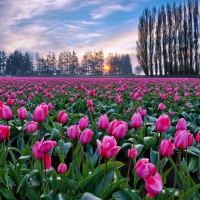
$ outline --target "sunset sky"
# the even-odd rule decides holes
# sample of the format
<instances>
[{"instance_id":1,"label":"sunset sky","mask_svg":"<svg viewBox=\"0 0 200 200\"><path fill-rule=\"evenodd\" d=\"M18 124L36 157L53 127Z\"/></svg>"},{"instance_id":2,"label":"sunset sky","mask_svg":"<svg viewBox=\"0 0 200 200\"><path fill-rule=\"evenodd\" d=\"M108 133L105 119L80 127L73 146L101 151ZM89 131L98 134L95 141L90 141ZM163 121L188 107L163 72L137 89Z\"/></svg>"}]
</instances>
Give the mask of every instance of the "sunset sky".
<instances>
[{"instance_id":1,"label":"sunset sky","mask_svg":"<svg viewBox=\"0 0 200 200\"><path fill-rule=\"evenodd\" d=\"M17 49L21 50L23 54L27 51L33 55L37 52L45 57L49 51L54 52L58 55L62 51L73 51L73 48L78 56L80 61L85 51L90 50L92 51L102 49L106 58L109 52L128 53L131 57L133 68L138 64L135 56L136 52L137 28L139 16L142 14L143 10L147 7L151 9L155 5L158 9L162 4L166 5L168 3L173 4L172 0L165 1L157 0L0 0L0 50L5 50L8 55L10 53ZM182 0L176 0L177 3L185 2Z\"/></svg>"}]
</instances>

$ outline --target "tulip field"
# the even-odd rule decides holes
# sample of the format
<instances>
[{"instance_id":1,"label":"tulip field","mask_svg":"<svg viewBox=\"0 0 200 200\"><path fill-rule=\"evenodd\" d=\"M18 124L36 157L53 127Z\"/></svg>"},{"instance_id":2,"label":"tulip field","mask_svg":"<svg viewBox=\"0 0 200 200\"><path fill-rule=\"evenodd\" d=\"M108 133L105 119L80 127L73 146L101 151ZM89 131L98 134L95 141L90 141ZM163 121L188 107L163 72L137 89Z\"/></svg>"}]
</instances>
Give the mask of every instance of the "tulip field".
<instances>
[{"instance_id":1,"label":"tulip field","mask_svg":"<svg viewBox=\"0 0 200 200\"><path fill-rule=\"evenodd\" d=\"M100 200L154 200L200 200L200 79L189 78L111 78L11 78L0 78L0 199L21 200Z\"/></svg>"}]
</instances>

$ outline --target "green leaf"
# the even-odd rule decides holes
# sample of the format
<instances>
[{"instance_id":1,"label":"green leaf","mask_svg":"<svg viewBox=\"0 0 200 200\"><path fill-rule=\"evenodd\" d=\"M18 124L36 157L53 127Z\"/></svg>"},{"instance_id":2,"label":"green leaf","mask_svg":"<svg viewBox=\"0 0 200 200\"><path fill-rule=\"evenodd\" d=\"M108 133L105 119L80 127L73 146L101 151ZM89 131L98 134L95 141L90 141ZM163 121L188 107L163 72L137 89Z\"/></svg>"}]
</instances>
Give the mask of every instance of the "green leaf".
<instances>
[{"instance_id":1,"label":"green leaf","mask_svg":"<svg viewBox=\"0 0 200 200\"><path fill-rule=\"evenodd\" d=\"M151 163L155 165L156 167L158 163L158 160L159 152L152 150L152 147L150 150L150 159Z\"/></svg>"},{"instance_id":2,"label":"green leaf","mask_svg":"<svg viewBox=\"0 0 200 200\"><path fill-rule=\"evenodd\" d=\"M101 200L101 199L97 197L90 193L86 192L87 193L84 193L80 200Z\"/></svg>"},{"instance_id":3,"label":"green leaf","mask_svg":"<svg viewBox=\"0 0 200 200\"><path fill-rule=\"evenodd\" d=\"M0 185L0 191L5 198L8 199L12 200L16 200L16 199L12 193L12 192L4 188Z\"/></svg>"},{"instance_id":4,"label":"green leaf","mask_svg":"<svg viewBox=\"0 0 200 200\"><path fill-rule=\"evenodd\" d=\"M52 132L52 128L48 125L49 124L43 123L43 125L47 131L48 130L50 132Z\"/></svg>"},{"instance_id":5,"label":"green leaf","mask_svg":"<svg viewBox=\"0 0 200 200\"><path fill-rule=\"evenodd\" d=\"M192 197L196 191L200 188L200 184L197 185L189 189L185 194L185 200L189 200L191 196Z\"/></svg>"},{"instance_id":6,"label":"green leaf","mask_svg":"<svg viewBox=\"0 0 200 200\"><path fill-rule=\"evenodd\" d=\"M197 162L197 161L198 160L193 157L192 156L189 162L188 168L188 172L192 171L194 168Z\"/></svg>"},{"instance_id":7,"label":"green leaf","mask_svg":"<svg viewBox=\"0 0 200 200\"><path fill-rule=\"evenodd\" d=\"M162 177L163 185L166 184L166 179L169 173L172 169L172 167L170 168L166 171L163 173Z\"/></svg>"},{"instance_id":8,"label":"green leaf","mask_svg":"<svg viewBox=\"0 0 200 200\"><path fill-rule=\"evenodd\" d=\"M185 120L190 122L191 120L190 116L185 112L182 112L181 114Z\"/></svg>"},{"instance_id":9,"label":"green leaf","mask_svg":"<svg viewBox=\"0 0 200 200\"><path fill-rule=\"evenodd\" d=\"M68 143L64 143L64 157L65 159L69 151L72 146L72 143L70 142L66 142ZM57 149L61 152L59 153L62 153L62 140L59 140L57 145Z\"/></svg>"},{"instance_id":10,"label":"green leaf","mask_svg":"<svg viewBox=\"0 0 200 200\"><path fill-rule=\"evenodd\" d=\"M167 158L171 164L174 171L176 170L177 172L177 184L178 184L180 189L183 189L183 180L182 176L178 170L176 165L172 159L171 157L167 157Z\"/></svg>"},{"instance_id":11,"label":"green leaf","mask_svg":"<svg viewBox=\"0 0 200 200\"><path fill-rule=\"evenodd\" d=\"M51 136L50 139L52 140L56 138L59 133L59 132L60 131L55 128L53 128L51 132Z\"/></svg>"},{"instance_id":12,"label":"green leaf","mask_svg":"<svg viewBox=\"0 0 200 200\"><path fill-rule=\"evenodd\" d=\"M60 193L56 195L58 196L55 197L55 200L71 200L71 198L64 194Z\"/></svg>"},{"instance_id":13,"label":"green leaf","mask_svg":"<svg viewBox=\"0 0 200 200\"><path fill-rule=\"evenodd\" d=\"M33 191L29 186L30 185L26 184L26 193L27 197L31 200L40 200L40 197L36 195Z\"/></svg>"}]
</instances>

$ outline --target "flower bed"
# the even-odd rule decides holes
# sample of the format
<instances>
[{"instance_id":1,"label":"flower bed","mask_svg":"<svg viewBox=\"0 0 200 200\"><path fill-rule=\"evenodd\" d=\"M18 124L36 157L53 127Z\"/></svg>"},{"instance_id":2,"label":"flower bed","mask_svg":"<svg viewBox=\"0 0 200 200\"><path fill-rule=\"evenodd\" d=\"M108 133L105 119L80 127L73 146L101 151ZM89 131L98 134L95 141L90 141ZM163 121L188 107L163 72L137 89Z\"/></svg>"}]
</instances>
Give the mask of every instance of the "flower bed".
<instances>
[{"instance_id":1,"label":"flower bed","mask_svg":"<svg viewBox=\"0 0 200 200\"><path fill-rule=\"evenodd\" d=\"M89 78L1 78L0 83L0 139L1 143L0 160L0 187L1 199L29 199L33 200L42 199L78 199L114 199L118 200L125 199L181 199L185 200L200 199L199 191L200 185L200 86L200 79L161 79L105 78L99 79Z\"/></svg>"}]
</instances>

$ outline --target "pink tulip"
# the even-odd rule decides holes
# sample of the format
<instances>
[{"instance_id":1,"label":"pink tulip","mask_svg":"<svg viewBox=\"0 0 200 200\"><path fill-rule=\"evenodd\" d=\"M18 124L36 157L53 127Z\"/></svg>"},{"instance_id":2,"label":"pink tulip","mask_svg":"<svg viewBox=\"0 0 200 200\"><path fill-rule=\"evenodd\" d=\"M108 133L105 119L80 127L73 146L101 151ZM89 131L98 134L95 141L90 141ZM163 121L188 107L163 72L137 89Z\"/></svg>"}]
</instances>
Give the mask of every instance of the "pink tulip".
<instances>
[{"instance_id":1,"label":"pink tulip","mask_svg":"<svg viewBox=\"0 0 200 200\"><path fill-rule=\"evenodd\" d=\"M166 107L164 103L160 103L158 106L158 110L162 110L161 111L165 109Z\"/></svg>"},{"instance_id":2,"label":"pink tulip","mask_svg":"<svg viewBox=\"0 0 200 200\"><path fill-rule=\"evenodd\" d=\"M163 115L159 117L156 122L155 127L156 130L162 133L162 132L166 132L170 127L170 120L168 116L169 115Z\"/></svg>"},{"instance_id":3,"label":"pink tulip","mask_svg":"<svg viewBox=\"0 0 200 200\"><path fill-rule=\"evenodd\" d=\"M109 120L107 114L102 115L99 119L98 124L98 128L102 130L106 130L108 128L109 124Z\"/></svg>"},{"instance_id":4,"label":"pink tulip","mask_svg":"<svg viewBox=\"0 0 200 200\"><path fill-rule=\"evenodd\" d=\"M141 127L143 122L142 119L141 115L139 114L141 113L135 113L132 117L131 119L130 126L133 128L137 129Z\"/></svg>"},{"instance_id":5,"label":"pink tulip","mask_svg":"<svg viewBox=\"0 0 200 200\"><path fill-rule=\"evenodd\" d=\"M62 163L60 163L57 169L58 174L64 174L67 170L67 165Z\"/></svg>"},{"instance_id":6,"label":"pink tulip","mask_svg":"<svg viewBox=\"0 0 200 200\"><path fill-rule=\"evenodd\" d=\"M45 154L43 155L45 155L44 160L45 158L44 163L47 170L48 168L48 171L51 167L51 156L47 153Z\"/></svg>"},{"instance_id":7,"label":"pink tulip","mask_svg":"<svg viewBox=\"0 0 200 200\"><path fill-rule=\"evenodd\" d=\"M175 147L173 143L172 143L170 139L165 139L167 140L162 140L160 147L160 154L165 157L170 157L173 153Z\"/></svg>"},{"instance_id":8,"label":"pink tulip","mask_svg":"<svg viewBox=\"0 0 200 200\"><path fill-rule=\"evenodd\" d=\"M1 108L0 106L0 116L2 119L7 121L11 119L13 115L11 108L5 105L4 104Z\"/></svg>"},{"instance_id":9,"label":"pink tulip","mask_svg":"<svg viewBox=\"0 0 200 200\"><path fill-rule=\"evenodd\" d=\"M44 153L44 154L48 153L51 149L57 145L57 142L52 140L50 140L44 141L44 138L42 138L42 139L38 146L38 150L40 153Z\"/></svg>"},{"instance_id":10,"label":"pink tulip","mask_svg":"<svg viewBox=\"0 0 200 200\"><path fill-rule=\"evenodd\" d=\"M145 179L149 177L157 172L156 169L156 168L153 164L149 163L149 159L145 158L140 159L136 164L135 167L137 173L140 178Z\"/></svg>"},{"instance_id":11,"label":"pink tulip","mask_svg":"<svg viewBox=\"0 0 200 200\"><path fill-rule=\"evenodd\" d=\"M88 112L92 112L90 113L94 112L94 107L92 106L90 106L88 110L90 111Z\"/></svg>"},{"instance_id":12,"label":"pink tulip","mask_svg":"<svg viewBox=\"0 0 200 200\"><path fill-rule=\"evenodd\" d=\"M24 100L20 100L19 104L21 105L19 106L24 106Z\"/></svg>"},{"instance_id":13,"label":"pink tulip","mask_svg":"<svg viewBox=\"0 0 200 200\"><path fill-rule=\"evenodd\" d=\"M48 114L48 106L46 102L44 102L39 105L44 109L46 118Z\"/></svg>"},{"instance_id":14,"label":"pink tulip","mask_svg":"<svg viewBox=\"0 0 200 200\"><path fill-rule=\"evenodd\" d=\"M34 111L34 121L39 122L44 122L46 119L48 112L48 106L46 107L47 106L43 106L39 105L39 107L38 105Z\"/></svg>"},{"instance_id":15,"label":"pink tulip","mask_svg":"<svg viewBox=\"0 0 200 200\"><path fill-rule=\"evenodd\" d=\"M78 125L80 129L86 129L88 126L88 117L86 116L84 117L79 120L79 124Z\"/></svg>"},{"instance_id":16,"label":"pink tulip","mask_svg":"<svg viewBox=\"0 0 200 200\"><path fill-rule=\"evenodd\" d=\"M30 133L34 133L37 129L37 123L33 121L31 121L27 123L26 127L28 132Z\"/></svg>"},{"instance_id":17,"label":"pink tulip","mask_svg":"<svg viewBox=\"0 0 200 200\"><path fill-rule=\"evenodd\" d=\"M93 100L87 100L87 104L89 107L93 106Z\"/></svg>"},{"instance_id":18,"label":"pink tulip","mask_svg":"<svg viewBox=\"0 0 200 200\"><path fill-rule=\"evenodd\" d=\"M27 118L28 114L27 110L25 109L27 108L22 107L17 110L19 120L20 119L21 120L25 120Z\"/></svg>"},{"instance_id":19,"label":"pink tulip","mask_svg":"<svg viewBox=\"0 0 200 200\"><path fill-rule=\"evenodd\" d=\"M182 131L177 131L175 134L174 139L175 137L174 144L177 149L186 149L188 146L188 133L184 130Z\"/></svg>"},{"instance_id":20,"label":"pink tulip","mask_svg":"<svg viewBox=\"0 0 200 200\"><path fill-rule=\"evenodd\" d=\"M188 147L193 145L194 139L194 135L190 133L188 133Z\"/></svg>"},{"instance_id":21,"label":"pink tulip","mask_svg":"<svg viewBox=\"0 0 200 200\"><path fill-rule=\"evenodd\" d=\"M128 156L131 160L132 159L136 158L137 154L137 149L135 148L131 148L133 149L128 149Z\"/></svg>"},{"instance_id":22,"label":"pink tulip","mask_svg":"<svg viewBox=\"0 0 200 200\"><path fill-rule=\"evenodd\" d=\"M74 103L75 102L74 98L71 98L69 99L70 103Z\"/></svg>"},{"instance_id":23,"label":"pink tulip","mask_svg":"<svg viewBox=\"0 0 200 200\"><path fill-rule=\"evenodd\" d=\"M80 141L82 144L86 144L90 143L91 139L92 141L93 132L89 129L87 129L83 131L80 137Z\"/></svg>"},{"instance_id":24,"label":"pink tulip","mask_svg":"<svg viewBox=\"0 0 200 200\"><path fill-rule=\"evenodd\" d=\"M70 126L67 132L68 137L72 139L77 139L79 136L79 127L75 124L71 126Z\"/></svg>"},{"instance_id":25,"label":"pink tulip","mask_svg":"<svg viewBox=\"0 0 200 200\"><path fill-rule=\"evenodd\" d=\"M38 151L38 147L40 144L39 140L38 142L37 140L36 143L34 145L32 150L34 157L40 160L43 160L44 156L44 153L42 153Z\"/></svg>"},{"instance_id":26,"label":"pink tulip","mask_svg":"<svg viewBox=\"0 0 200 200\"><path fill-rule=\"evenodd\" d=\"M127 114L131 113L131 109L129 107L126 111L126 115Z\"/></svg>"},{"instance_id":27,"label":"pink tulip","mask_svg":"<svg viewBox=\"0 0 200 200\"><path fill-rule=\"evenodd\" d=\"M200 143L200 130L196 136L196 140L199 144Z\"/></svg>"},{"instance_id":28,"label":"pink tulip","mask_svg":"<svg viewBox=\"0 0 200 200\"><path fill-rule=\"evenodd\" d=\"M173 110L172 112L171 110L169 113L170 116L173 116L174 114Z\"/></svg>"},{"instance_id":29,"label":"pink tulip","mask_svg":"<svg viewBox=\"0 0 200 200\"><path fill-rule=\"evenodd\" d=\"M115 119L113 121L109 123L108 132L108 134L112 135L113 131L116 127L116 125L118 121Z\"/></svg>"},{"instance_id":30,"label":"pink tulip","mask_svg":"<svg viewBox=\"0 0 200 200\"><path fill-rule=\"evenodd\" d=\"M151 196L160 194L162 190L163 186L162 179L160 175L160 174L157 173L153 176L151 176L146 179L146 189L149 194L151 194Z\"/></svg>"},{"instance_id":31,"label":"pink tulip","mask_svg":"<svg viewBox=\"0 0 200 200\"><path fill-rule=\"evenodd\" d=\"M187 130L187 127L186 122L184 118L180 118L176 126L176 130L178 131L179 130Z\"/></svg>"},{"instance_id":32,"label":"pink tulip","mask_svg":"<svg viewBox=\"0 0 200 200\"><path fill-rule=\"evenodd\" d=\"M100 156L108 159L113 157L121 148L120 146L117 146L117 143L114 137L112 136L104 136L103 141L102 139L102 144L101 141L97 140L98 148Z\"/></svg>"},{"instance_id":33,"label":"pink tulip","mask_svg":"<svg viewBox=\"0 0 200 200\"><path fill-rule=\"evenodd\" d=\"M136 100L138 100L138 102L142 102L142 97L140 97Z\"/></svg>"},{"instance_id":34,"label":"pink tulip","mask_svg":"<svg viewBox=\"0 0 200 200\"><path fill-rule=\"evenodd\" d=\"M120 121L116 123L116 127L114 129L112 133L112 137L113 136L118 139L120 139L124 138L125 135L128 129L128 127L127 123L123 122L124 121Z\"/></svg>"},{"instance_id":35,"label":"pink tulip","mask_svg":"<svg viewBox=\"0 0 200 200\"><path fill-rule=\"evenodd\" d=\"M59 111L61 112L59 113L57 121L63 125L67 122L68 118L68 116L66 112L64 111L66 110L61 110L63 111Z\"/></svg>"},{"instance_id":36,"label":"pink tulip","mask_svg":"<svg viewBox=\"0 0 200 200\"><path fill-rule=\"evenodd\" d=\"M10 136L10 128L12 127L8 126L0 125L0 139L1 141L9 138Z\"/></svg>"}]
</instances>

